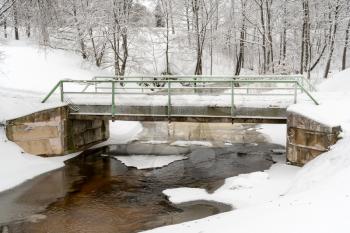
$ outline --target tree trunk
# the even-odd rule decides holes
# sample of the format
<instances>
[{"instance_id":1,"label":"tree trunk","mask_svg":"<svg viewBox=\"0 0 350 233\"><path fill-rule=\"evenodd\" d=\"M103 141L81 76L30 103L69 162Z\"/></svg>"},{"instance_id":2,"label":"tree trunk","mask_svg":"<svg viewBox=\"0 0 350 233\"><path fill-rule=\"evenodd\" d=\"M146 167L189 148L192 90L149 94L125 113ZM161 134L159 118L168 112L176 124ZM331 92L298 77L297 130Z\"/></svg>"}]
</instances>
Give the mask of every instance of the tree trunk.
<instances>
[{"instance_id":1,"label":"tree trunk","mask_svg":"<svg viewBox=\"0 0 350 233\"><path fill-rule=\"evenodd\" d=\"M310 60L310 46L311 48L310 41L310 19L309 0L303 0L302 6L303 12L303 20L302 37L301 54L300 71L301 75L309 70Z\"/></svg>"},{"instance_id":2,"label":"tree trunk","mask_svg":"<svg viewBox=\"0 0 350 233\"><path fill-rule=\"evenodd\" d=\"M31 26L29 22L28 22L26 26L26 32L27 38L30 38L31 34Z\"/></svg>"},{"instance_id":3,"label":"tree trunk","mask_svg":"<svg viewBox=\"0 0 350 233\"><path fill-rule=\"evenodd\" d=\"M169 15L170 14L166 13L166 75L170 75L171 74L169 60Z\"/></svg>"},{"instance_id":4,"label":"tree trunk","mask_svg":"<svg viewBox=\"0 0 350 233\"><path fill-rule=\"evenodd\" d=\"M95 42L95 40L93 34L93 29L91 28L90 27L89 32L90 38L93 49L95 62L96 66L99 67L102 65L102 60L104 56L106 45L106 41L104 41L101 47L100 52Z\"/></svg>"},{"instance_id":5,"label":"tree trunk","mask_svg":"<svg viewBox=\"0 0 350 233\"><path fill-rule=\"evenodd\" d=\"M189 0L185 0L185 9L186 19L187 33L189 46L191 46L191 36L190 29L191 31L190 23L189 8Z\"/></svg>"},{"instance_id":6,"label":"tree trunk","mask_svg":"<svg viewBox=\"0 0 350 233\"><path fill-rule=\"evenodd\" d=\"M337 0L335 7L334 16L332 27L332 31L330 44L329 53L326 64L326 67L324 72L324 76L323 76L325 79L328 78L330 68L333 54L337 30L338 24L339 9L340 7L339 0Z\"/></svg>"},{"instance_id":7,"label":"tree trunk","mask_svg":"<svg viewBox=\"0 0 350 233\"><path fill-rule=\"evenodd\" d=\"M202 41L200 28L199 15L199 8L200 8L199 4L199 0L192 0L192 7L194 18L194 25L196 32L197 50L197 59L195 71L195 75L202 75L202 50L201 41Z\"/></svg>"},{"instance_id":8,"label":"tree trunk","mask_svg":"<svg viewBox=\"0 0 350 233\"><path fill-rule=\"evenodd\" d=\"M16 0L12 0L13 6L13 14L14 26L15 40L19 40L19 30L18 26L19 28L18 21L18 14L17 9Z\"/></svg>"},{"instance_id":9,"label":"tree trunk","mask_svg":"<svg viewBox=\"0 0 350 233\"><path fill-rule=\"evenodd\" d=\"M7 38L8 37L7 32L7 22L5 18L4 22L3 27L4 25L4 38Z\"/></svg>"},{"instance_id":10,"label":"tree trunk","mask_svg":"<svg viewBox=\"0 0 350 233\"><path fill-rule=\"evenodd\" d=\"M123 53L123 59L121 67L121 76L124 76L125 74L127 62L128 56L128 38L127 34L123 34L122 37L123 45L122 43Z\"/></svg>"},{"instance_id":11,"label":"tree trunk","mask_svg":"<svg viewBox=\"0 0 350 233\"><path fill-rule=\"evenodd\" d=\"M267 70L267 50L266 35L266 31L265 18L264 20L265 15L264 11L263 2L264 1L260 0L259 6L260 10L260 18L262 30L262 41L263 59L263 73L266 74Z\"/></svg>"},{"instance_id":12,"label":"tree trunk","mask_svg":"<svg viewBox=\"0 0 350 233\"><path fill-rule=\"evenodd\" d=\"M175 30L174 19L173 13L172 0L168 0L169 2L169 9L171 24L172 34L175 34Z\"/></svg>"},{"instance_id":13,"label":"tree trunk","mask_svg":"<svg viewBox=\"0 0 350 233\"><path fill-rule=\"evenodd\" d=\"M287 44L287 5L287 1L285 1L284 6L284 20L283 24L282 41L282 55L283 65L285 65L286 60Z\"/></svg>"},{"instance_id":14,"label":"tree trunk","mask_svg":"<svg viewBox=\"0 0 350 233\"><path fill-rule=\"evenodd\" d=\"M87 55L85 42L84 41L83 34L80 27L78 18L77 17L77 11L76 6L74 1L73 6L73 12L74 20L77 32L78 40L79 42L81 55L83 59L87 59L88 56Z\"/></svg>"},{"instance_id":15,"label":"tree trunk","mask_svg":"<svg viewBox=\"0 0 350 233\"><path fill-rule=\"evenodd\" d=\"M244 54L245 50L244 49L245 45L245 41L246 25L245 26L246 20L245 9L246 5L246 1L244 0L242 0L242 24L240 34L239 53L238 58L236 64L235 75L240 75L241 71L242 67L243 69L244 59Z\"/></svg>"},{"instance_id":16,"label":"tree trunk","mask_svg":"<svg viewBox=\"0 0 350 233\"><path fill-rule=\"evenodd\" d=\"M266 0L266 7L267 25L267 33L269 46L268 59L268 63L270 64L272 73L274 73L274 60L273 43L272 33L271 20L271 8L272 0Z\"/></svg>"},{"instance_id":17,"label":"tree trunk","mask_svg":"<svg viewBox=\"0 0 350 233\"><path fill-rule=\"evenodd\" d=\"M342 70L345 70L346 68L347 55L347 51L349 43L349 39L350 25L350 21L349 19L348 23L345 33L345 42L343 50L342 59Z\"/></svg>"}]
</instances>

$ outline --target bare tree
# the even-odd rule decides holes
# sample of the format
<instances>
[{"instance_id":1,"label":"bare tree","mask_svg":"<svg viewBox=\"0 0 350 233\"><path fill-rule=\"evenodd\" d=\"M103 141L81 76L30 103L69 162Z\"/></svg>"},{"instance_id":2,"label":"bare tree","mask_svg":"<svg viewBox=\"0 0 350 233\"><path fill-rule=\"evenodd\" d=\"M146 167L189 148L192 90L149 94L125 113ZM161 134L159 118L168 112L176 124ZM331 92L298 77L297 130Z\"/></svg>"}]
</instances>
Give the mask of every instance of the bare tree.
<instances>
[{"instance_id":1,"label":"bare tree","mask_svg":"<svg viewBox=\"0 0 350 233\"><path fill-rule=\"evenodd\" d=\"M127 61L129 56L128 40L128 36L130 15L133 3L133 0L113 0L112 7L111 5L112 11L112 20L111 24L109 41L114 55L114 72L116 76L124 76L125 74Z\"/></svg>"},{"instance_id":2,"label":"bare tree","mask_svg":"<svg viewBox=\"0 0 350 233\"><path fill-rule=\"evenodd\" d=\"M215 12L215 4L210 4L205 0L192 0L192 10L194 21L193 23L194 27L196 42L196 56L197 58L195 71L195 75L202 75L203 71L203 56L204 48L207 36L208 28L208 27L213 16Z\"/></svg>"},{"instance_id":3,"label":"bare tree","mask_svg":"<svg viewBox=\"0 0 350 233\"><path fill-rule=\"evenodd\" d=\"M165 34L166 45L165 54L166 59L165 64L166 68L165 69L164 74L169 75L171 74L171 72L169 60L169 40L170 42L169 35L170 25L169 21L174 19L170 19L172 18L171 12L172 12L171 0L161 0L162 11L163 13L163 17L165 20L166 31ZM175 33L175 29L173 29L174 26L172 21L172 32Z\"/></svg>"},{"instance_id":4,"label":"bare tree","mask_svg":"<svg viewBox=\"0 0 350 233\"><path fill-rule=\"evenodd\" d=\"M15 0L12 0L13 8L13 15L14 29L15 39L18 40L19 40L19 25L18 18L17 3Z\"/></svg>"},{"instance_id":5,"label":"bare tree","mask_svg":"<svg viewBox=\"0 0 350 233\"><path fill-rule=\"evenodd\" d=\"M342 70L345 70L347 65L347 50L349 45L349 41L350 25L350 19L349 17L348 22L345 31L345 40L343 49L342 60ZM350 4L348 1L346 9L348 13L350 9Z\"/></svg>"},{"instance_id":6,"label":"bare tree","mask_svg":"<svg viewBox=\"0 0 350 233\"><path fill-rule=\"evenodd\" d=\"M330 37L329 43L330 43L329 47L329 51L327 60L323 77L326 78L328 78L330 68L335 45L336 38L338 25L338 21L340 9L340 0L336 0L336 1L333 7L331 5L330 8L333 13L333 17L331 22L330 20L331 28L329 37Z\"/></svg>"},{"instance_id":7,"label":"bare tree","mask_svg":"<svg viewBox=\"0 0 350 233\"><path fill-rule=\"evenodd\" d=\"M310 70L308 69L310 62L309 64L310 54L310 32L311 28L310 23L310 17L309 0L303 0L302 3L303 19L301 48L301 52L300 73L305 73L303 72Z\"/></svg>"},{"instance_id":8,"label":"bare tree","mask_svg":"<svg viewBox=\"0 0 350 233\"><path fill-rule=\"evenodd\" d=\"M241 10L242 14L241 21L240 38L239 43L239 52L236 65L235 71L235 75L239 75L243 67L244 61L244 57L245 53L244 52L245 46L246 28L246 12L247 0L241 0Z\"/></svg>"}]
</instances>

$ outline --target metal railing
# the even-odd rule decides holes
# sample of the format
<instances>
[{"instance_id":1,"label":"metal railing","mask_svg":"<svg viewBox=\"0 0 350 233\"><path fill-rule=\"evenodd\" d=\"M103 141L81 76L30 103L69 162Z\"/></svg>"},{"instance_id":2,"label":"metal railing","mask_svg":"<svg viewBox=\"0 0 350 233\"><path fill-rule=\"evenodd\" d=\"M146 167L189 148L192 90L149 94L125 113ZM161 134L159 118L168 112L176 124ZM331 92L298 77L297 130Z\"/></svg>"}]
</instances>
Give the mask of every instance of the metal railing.
<instances>
[{"instance_id":1,"label":"metal railing","mask_svg":"<svg viewBox=\"0 0 350 233\"><path fill-rule=\"evenodd\" d=\"M317 100L309 93L315 90L305 77L301 75L292 75L288 76L282 75L268 75L264 76L143 76L121 77L96 77L92 80L60 80L43 100L43 104L59 89L60 99L61 103L65 101L65 95L98 95L102 96L111 95L110 103L111 107L111 116L117 115L116 102L116 98L120 95L167 95L167 117L171 116L172 97L176 95L192 95L190 94L207 95L209 91L211 94L222 95L230 95L230 100L231 116L235 116L235 96L290 96L294 99L294 103L297 103L299 92L304 93L314 104L318 105ZM77 84L85 86L81 91L66 91L64 86L69 84Z\"/></svg>"}]
</instances>

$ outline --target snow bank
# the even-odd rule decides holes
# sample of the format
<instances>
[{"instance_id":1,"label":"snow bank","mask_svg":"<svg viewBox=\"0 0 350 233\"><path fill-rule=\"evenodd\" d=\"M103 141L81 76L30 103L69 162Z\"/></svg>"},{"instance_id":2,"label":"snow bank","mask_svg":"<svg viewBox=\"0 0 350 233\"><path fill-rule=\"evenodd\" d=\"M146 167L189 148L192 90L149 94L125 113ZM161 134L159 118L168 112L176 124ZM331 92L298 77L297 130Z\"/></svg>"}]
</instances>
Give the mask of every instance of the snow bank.
<instances>
[{"instance_id":1,"label":"snow bank","mask_svg":"<svg viewBox=\"0 0 350 233\"><path fill-rule=\"evenodd\" d=\"M122 162L124 164L129 167L136 167L137 169L141 169L160 168L166 166L176 161L187 159L187 157L186 156L176 155L163 156L149 155L133 155L129 156L115 156L115 158Z\"/></svg>"},{"instance_id":2,"label":"snow bank","mask_svg":"<svg viewBox=\"0 0 350 233\"><path fill-rule=\"evenodd\" d=\"M0 123L4 124L6 120L12 119L31 114L31 113L40 111L65 105L64 103L54 102L47 103L43 104L41 102L43 94L27 91L21 91L16 89L12 89L0 87Z\"/></svg>"},{"instance_id":3,"label":"snow bank","mask_svg":"<svg viewBox=\"0 0 350 233\"><path fill-rule=\"evenodd\" d=\"M350 174L350 111L348 107L350 102L349 80L344 80L349 76L350 71L347 70L336 75L320 86L321 92L316 93L322 105L318 106L302 104L291 106L290 110L330 126L341 126L343 130L343 138L327 152L313 160L302 168L279 164L275 164L268 171L248 174L226 179L225 184L211 195L204 190L182 188L166 190L164 192L174 204L201 199L227 203L236 207L233 211L186 223L154 229L149 232L164 232L168 233L183 232L221 232L250 233L254 232L269 233L277 233L281 232L290 233L307 233L311 232L326 233L332 232L343 233L349 232L350 224L347 217L350 206L350 188L348 181ZM276 129L263 127L261 131L271 135L277 135ZM271 141L278 140L279 136Z\"/></svg>"},{"instance_id":4,"label":"snow bank","mask_svg":"<svg viewBox=\"0 0 350 233\"><path fill-rule=\"evenodd\" d=\"M350 82L350 69L347 69L343 71L335 74L332 78L330 78L321 83L318 87L319 91L326 92L349 92Z\"/></svg>"},{"instance_id":5,"label":"snow bank","mask_svg":"<svg viewBox=\"0 0 350 233\"><path fill-rule=\"evenodd\" d=\"M187 188L169 189L162 192L169 198L169 200L174 203L177 204L199 200L222 202L233 206L236 208L243 208L274 200L285 193L286 188L290 186L291 179L300 168L281 164L276 164L271 167L271 169L264 172L256 172L248 174L244 174L234 177L226 179L225 184L213 193L211 194L207 193L206 190L201 189ZM285 182L286 180L290 180L290 182Z\"/></svg>"},{"instance_id":6,"label":"snow bank","mask_svg":"<svg viewBox=\"0 0 350 233\"><path fill-rule=\"evenodd\" d=\"M137 139L137 135L142 132L143 128L142 124L139 122L120 121L116 121L114 122L110 121L110 138L107 142L107 143L114 144L123 144Z\"/></svg>"},{"instance_id":7,"label":"snow bank","mask_svg":"<svg viewBox=\"0 0 350 233\"><path fill-rule=\"evenodd\" d=\"M287 128L285 124L262 124L258 126L257 127L258 131L264 134L269 140L269 142L276 144L283 145L281 146L286 146L286 140Z\"/></svg>"},{"instance_id":8,"label":"snow bank","mask_svg":"<svg viewBox=\"0 0 350 233\"><path fill-rule=\"evenodd\" d=\"M79 56L71 52L61 50L57 50L48 48L44 50L27 41L13 41L0 45L0 50L3 54L3 58L0 64L0 86L4 87L35 91L41 91L45 93L49 92L60 79L90 79L94 76L106 73L96 68L88 63L83 62Z\"/></svg>"}]
</instances>

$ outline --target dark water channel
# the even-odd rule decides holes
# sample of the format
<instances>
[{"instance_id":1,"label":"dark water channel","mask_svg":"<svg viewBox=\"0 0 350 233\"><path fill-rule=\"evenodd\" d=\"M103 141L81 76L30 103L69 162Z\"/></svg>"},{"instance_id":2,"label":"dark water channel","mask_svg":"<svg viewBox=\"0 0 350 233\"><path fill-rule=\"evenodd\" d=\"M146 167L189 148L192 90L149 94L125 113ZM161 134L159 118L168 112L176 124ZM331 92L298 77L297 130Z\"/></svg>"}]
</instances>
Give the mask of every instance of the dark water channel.
<instances>
[{"instance_id":1,"label":"dark water channel","mask_svg":"<svg viewBox=\"0 0 350 233\"><path fill-rule=\"evenodd\" d=\"M164 144L160 145L154 145L138 143L127 144L102 148L85 152L79 156L66 162L66 166L59 170L43 175L16 188L0 194L0 233L42 233L46 232L55 233L110 233L122 233L137 232L161 226L198 219L230 210L233 208L224 204L198 201L179 205L172 205L161 192L166 189L180 187L194 187L205 188L211 193L222 185L225 178L234 176L239 174L262 170L269 168L273 162L271 158L272 150L282 147L268 143L256 144L236 144L219 148L211 148L194 146L188 147L175 147ZM112 156L114 155L139 155L186 155L188 159L175 162L163 168L143 170L127 167Z\"/></svg>"}]
</instances>

